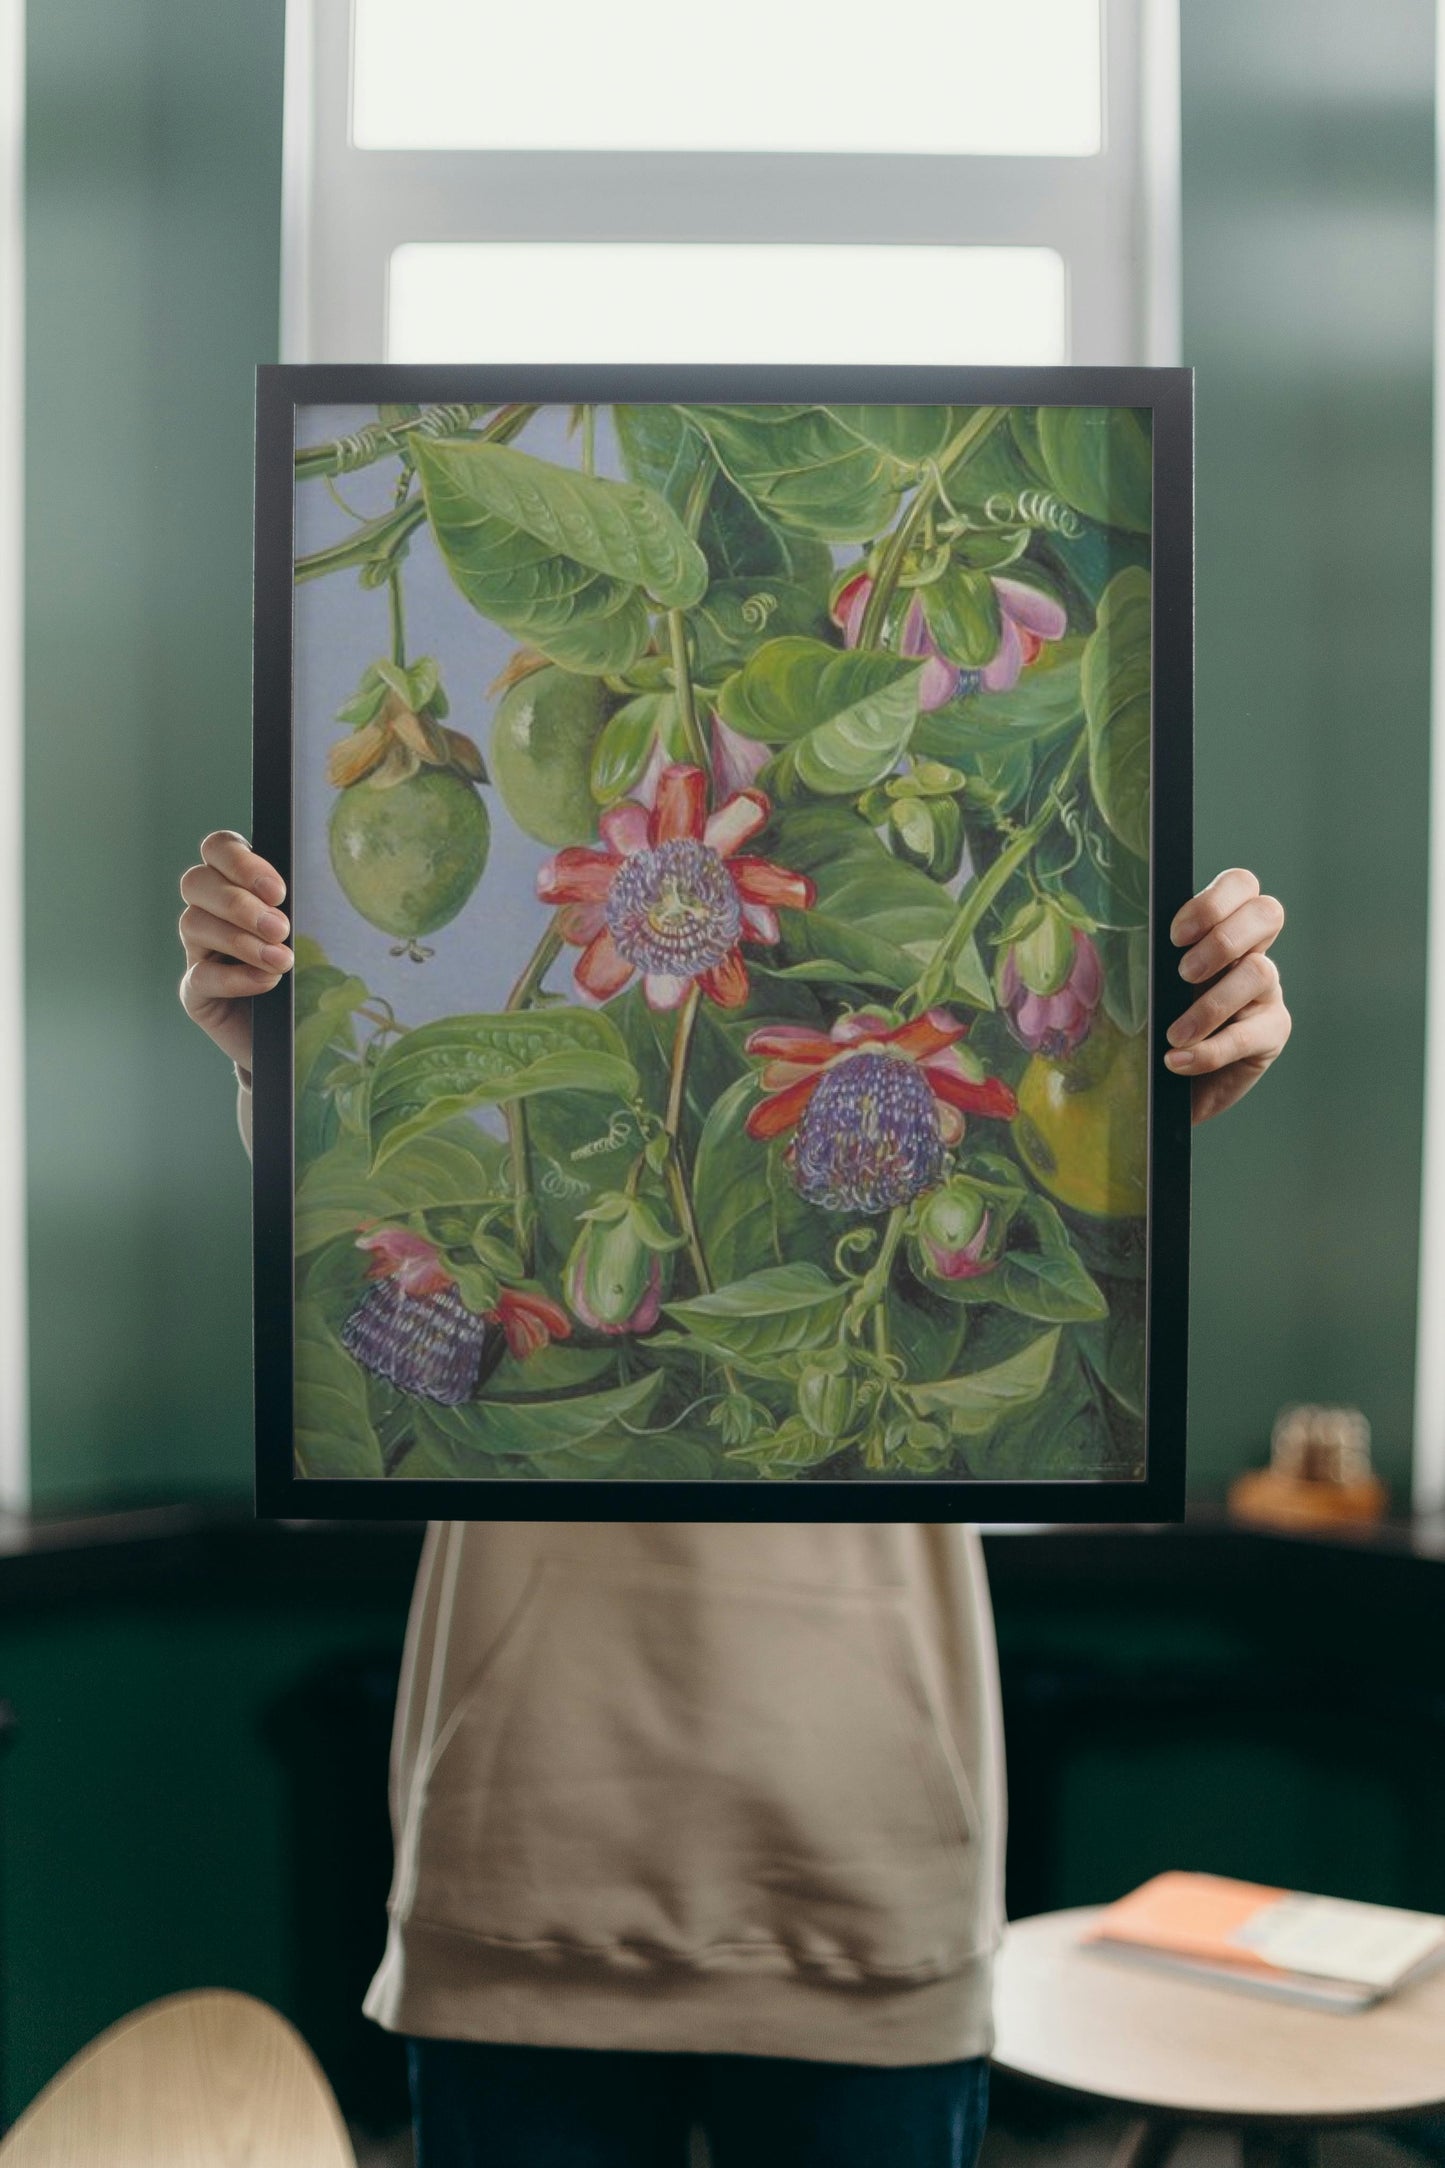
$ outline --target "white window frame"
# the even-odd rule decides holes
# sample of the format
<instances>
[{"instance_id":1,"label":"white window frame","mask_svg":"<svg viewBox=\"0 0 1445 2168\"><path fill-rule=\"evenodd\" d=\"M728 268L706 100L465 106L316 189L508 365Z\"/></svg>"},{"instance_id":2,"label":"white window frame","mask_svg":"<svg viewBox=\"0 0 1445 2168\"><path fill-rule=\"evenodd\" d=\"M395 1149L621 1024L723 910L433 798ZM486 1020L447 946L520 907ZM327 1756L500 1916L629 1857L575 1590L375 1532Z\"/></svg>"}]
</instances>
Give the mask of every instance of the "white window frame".
<instances>
[{"instance_id":1,"label":"white window frame","mask_svg":"<svg viewBox=\"0 0 1445 2168\"><path fill-rule=\"evenodd\" d=\"M0 1510L23 1512L30 1498L28 1415L28 1315L26 1295L26 1174L24 1125L22 636L23 622L23 146L25 55L23 0L0 0L0 927L0 1185Z\"/></svg>"},{"instance_id":2,"label":"white window frame","mask_svg":"<svg viewBox=\"0 0 1445 2168\"><path fill-rule=\"evenodd\" d=\"M350 140L351 0L288 0L283 235L282 358L294 362L385 360L388 272L393 250L414 241L632 241L1045 246L1064 257L1069 282L1069 361L1096 365L1178 360L1178 0L1102 0L1104 148L1093 157L529 152L355 149Z\"/></svg>"}]
</instances>

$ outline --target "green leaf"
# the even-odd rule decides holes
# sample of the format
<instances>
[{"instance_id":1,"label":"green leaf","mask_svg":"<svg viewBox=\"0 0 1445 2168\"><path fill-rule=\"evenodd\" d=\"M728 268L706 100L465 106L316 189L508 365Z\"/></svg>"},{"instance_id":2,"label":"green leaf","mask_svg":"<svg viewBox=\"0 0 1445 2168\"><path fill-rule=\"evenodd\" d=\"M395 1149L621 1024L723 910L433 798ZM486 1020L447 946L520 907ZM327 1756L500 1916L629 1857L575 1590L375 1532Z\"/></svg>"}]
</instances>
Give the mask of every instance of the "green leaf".
<instances>
[{"instance_id":1,"label":"green leaf","mask_svg":"<svg viewBox=\"0 0 1445 2168\"><path fill-rule=\"evenodd\" d=\"M551 1342L522 1358L505 1354L487 1380L484 1389L488 1403L500 1398L532 1401L556 1394L574 1394L605 1376L615 1382L617 1357L614 1347L583 1348L567 1343Z\"/></svg>"},{"instance_id":2,"label":"green leaf","mask_svg":"<svg viewBox=\"0 0 1445 2168\"><path fill-rule=\"evenodd\" d=\"M804 587L783 579L714 580L702 602L691 612L690 621L694 642L694 668L697 676L709 682L744 662L764 641L790 634L827 642L831 631L825 599Z\"/></svg>"},{"instance_id":3,"label":"green leaf","mask_svg":"<svg viewBox=\"0 0 1445 2168\"><path fill-rule=\"evenodd\" d=\"M720 470L711 487L697 536L716 581L785 581L814 595L821 609L826 610L833 576L833 558L826 542L773 526Z\"/></svg>"},{"instance_id":4,"label":"green leaf","mask_svg":"<svg viewBox=\"0 0 1445 2168\"><path fill-rule=\"evenodd\" d=\"M696 1338L726 1354L766 1358L824 1345L837 1329L848 1294L814 1264L794 1263L761 1270L686 1302L665 1305L666 1314Z\"/></svg>"},{"instance_id":5,"label":"green leaf","mask_svg":"<svg viewBox=\"0 0 1445 2168\"><path fill-rule=\"evenodd\" d=\"M707 562L664 499L645 485L589 476L494 442L417 440L415 450L427 511L439 549L458 588L475 609L568 668L596 674L623 670L641 653L648 636L647 600L666 607L688 607L700 599L708 582Z\"/></svg>"},{"instance_id":6,"label":"green leaf","mask_svg":"<svg viewBox=\"0 0 1445 2168\"><path fill-rule=\"evenodd\" d=\"M377 717L385 702L387 686L377 666L373 664L368 666L360 678L356 692L336 710L336 720L359 728Z\"/></svg>"},{"instance_id":7,"label":"green leaf","mask_svg":"<svg viewBox=\"0 0 1445 2168\"><path fill-rule=\"evenodd\" d=\"M774 1428L729 1451L728 1458L755 1468L767 1476L789 1477L827 1461L841 1450L840 1440L815 1433L799 1418L789 1418Z\"/></svg>"},{"instance_id":8,"label":"green leaf","mask_svg":"<svg viewBox=\"0 0 1445 2168\"><path fill-rule=\"evenodd\" d=\"M1086 643L1080 638L1048 643L1039 658L1024 671L1016 685L1005 693L972 693L920 716L910 747L914 752L949 761L967 770L974 764L969 756L995 752L1063 730L1083 713L1079 663Z\"/></svg>"},{"instance_id":9,"label":"green leaf","mask_svg":"<svg viewBox=\"0 0 1445 2168\"><path fill-rule=\"evenodd\" d=\"M970 410L899 402L880 405L834 404L828 409L843 426L868 443L916 469L938 456L962 425Z\"/></svg>"},{"instance_id":10,"label":"green leaf","mask_svg":"<svg viewBox=\"0 0 1445 2168\"><path fill-rule=\"evenodd\" d=\"M1142 1281L1111 1281L1107 1316L1084 1331L1080 1338L1091 1365L1111 1395L1133 1414L1142 1418L1145 1411L1147 1330L1146 1290Z\"/></svg>"},{"instance_id":11,"label":"green leaf","mask_svg":"<svg viewBox=\"0 0 1445 2168\"><path fill-rule=\"evenodd\" d=\"M291 974L293 1009L293 1071L295 1079L295 1160L298 1171L308 1166L334 1145L340 1129L340 1113L329 1086L349 1070L356 1075L356 1033L350 1017L369 997L365 984L332 965L317 942L299 934L294 941L295 964Z\"/></svg>"},{"instance_id":12,"label":"green leaf","mask_svg":"<svg viewBox=\"0 0 1445 2168\"><path fill-rule=\"evenodd\" d=\"M1101 930L1093 936L1101 954L1105 972L1104 1005L1111 1018L1128 1037L1143 1029L1148 1019L1150 963L1150 945L1147 929L1142 925L1125 931Z\"/></svg>"},{"instance_id":13,"label":"green leaf","mask_svg":"<svg viewBox=\"0 0 1445 2168\"><path fill-rule=\"evenodd\" d=\"M1107 1315L1107 1299L1078 1256L1056 1209L1043 1198L1029 1193L1020 1204L1020 1217L1029 1224L1039 1246L1037 1250L1010 1250L993 1273L973 1285L994 1288L994 1298L1022 1314L1047 1322L1059 1323L1096 1320Z\"/></svg>"},{"instance_id":14,"label":"green leaf","mask_svg":"<svg viewBox=\"0 0 1445 2168\"><path fill-rule=\"evenodd\" d=\"M921 1411L943 1417L955 1437L978 1437L986 1435L1002 1417L1015 1408L1039 1398L1049 1381L1061 1333L1056 1328L1000 1363L959 1378L907 1388L908 1397Z\"/></svg>"},{"instance_id":15,"label":"green leaf","mask_svg":"<svg viewBox=\"0 0 1445 2168\"><path fill-rule=\"evenodd\" d=\"M931 634L945 655L960 665L979 666L989 662L1000 648L1001 616L996 592L987 572L951 565L937 578L917 590Z\"/></svg>"},{"instance_id":16,"label":"green leaf","mask_svg":"<svg viewBox=\"0 0 1445 2168\"><path fill-rule=\"evenodd\" d=\"M769 744L789 746L792 770L808 789L824 795L854 795L890 772L906 748L916 717L921 664L879 653L842 652L812 639L788 637L767 641L723 687L718 706L725 722L742 734Z\"/></svg>"},{"instance_id":17,"label":"green leaf","mask_svg":"<svg viewBox=\"0 0 1445 2168\"><path fill-rule=\"evenodd\" d=\"M958 565L971 571L999 571L1016 562L1026 551L1030 538L1028 526L968 530L956 539L953 546L955 560Z\"/></svg>"},{"instance_id":18,"label":"green leaf","mask_svg":"<svg viewBox=\"0 0 1445 2168\"><path fill-rule=\"evenodd\" d=\"M828 542L871 540L892 522L906 487L917 477L918 460L866 439L825 406L694 406L680 409L706 436L722 468L756 511L772 524Z\"/></svg>"},{"instance_id":19,"label":"green leaf","mask_svg":"<svg viewBox=\"0 0 1445 2168\"><path fill-rule=\"evenodd\" d=\"M1151 626L1150 580L1143 568L1129 567L1113 579L1101 599L1096 627L1085 649L1081 671L1082 694L1087 721L1090 776L1096 802L1111 831L1139 858L1148 859L1150 835Z\"/></svg>"},{"instance_id":20,"label":"green leaf","mask_svg":"<svg viewBox=\"0 0 1445 2168\"><path fill-rule=\"evenodd\" d=\"M711 1272L720 1281L731 1282L759 1269L813 1257L819 1264L831 1254L834 1232L827 1217L798 1196L780 1155L747 1135L743 1123L760 1096L754 1075L741 1077L715 1101L703 1129L694 1163L693 1198Z\"/></svg>"},{"instance_id":21,"label":"green leaf","mask_svg":"<svg viewBox=\"0 0 1445 2168\"><path fill-rule=\"evenodd\" d=\"M780 978L792 978L827 986L841 982L898 994L912 986L920 974L920 959L913 953L879 937L865 925L858 925L815 909L800 916L786 943L788 962L780 967L754 966Z\"/></svg>"},{"instance_id":22,"label":"green leaf","mask_svg":"<svg viewBox=\"0 0 1445 2168\"><path fill-rule=\"evenodd\" d=\"M703 435L688 423L679 407L659 401L640 404L615 404L610 411L625 471L632 480L654 489L681 517L699 471L712 460Z\"/></svg>"},{"instance_id":23,"label":"green leaf","mask_svg":"<svg viewBox=\"0 0 1445 2168\"><path fill-rule=\"evenodd\" d=\"M1104 525L1139 533L1149 533L1152 519L1152 448L1147 420L1141 411L1119 407L1045 407L1038 409L1038 448L1048 480L1059 495L1089 518Z\"/></svg>"},{"instance_id":24,"label":"green leaf","mask_svg":"<svg viewBox=\"0 0 1445 2168\"><path fill-rule=\"evenodd\" d=\"M1140 929L1147 924L1149 913L1149 876L1147 864L1124 846L1106 827L1095 805L1088 803L1082 817L1083 853L1078 855L1078 840L1061 824L1042 841L1033 859L1034 871L1046 888L1055 876L1060 877L1098 929Z\"/></svg>"},{"instance_id":25,"label":"green leaf","mask_svg":"<svg viewBox=\"0 0 1445 2168\"><path fill-rule=\"evenodd\" d=\"M326 968L324 975L309 973L304 994L298 986L293 1042L297 1099L305 1094L324 1054L335 1045L354 1051L354 1034L349 1020L353 1013L370 999L369 989L361 979ZM306 1003L306 1014L299 1014L303 997Z\"/></svg>"},{"instance_id":26,"label":"green leaf","mask_svg":"<svg viewBox=\"0 0 1445 2168\"><path fill-rule=\"evenodd\" d=\"M790 915L784 925L784 953L790 962L818 953L807 947L807 923L820 917L849 926L899 950L916 954L916 945L940 942L952 927L958 907L951 895L922 871L894 857L858 814L833 804L781 808L774 817L768 851L782 863L813 878L817 889L817 911Z\"/></svg>"},{"instance_id":27,"label":"green leaf","mask_svg":"<svg viewBox=\"0 0 1445 2168\"><path fill-rule=\"evenodd\" d=\"M408 704L415 713L426 709L438 714L446 714L447 706L439 683L439 667L435 657L425 656L418 659L405 673Z\"/></svg>"},{"instance_id":28,"label":"green leaf","mask_svg":"<svg viewBox=\"0 0 1445 2168\"><path fill-rule=\"evenodd\" d=\"M680 723L676 696L669 691L640 694L615 711L603 728L593 752L590 776L591 793L601 806L609 806L627 795L641 778L659 736L672 758L681 750L673 743Z\"/></svg>"},{"instance_id":29,"label":"green leaf","mask_svg":"<svg viewBox=\"0 0 1445 2168\"><path fill-rule=\"evenodd\" d=\"M298 1475L309 1478L380 1478L384 1473L381 1448L371 1420L365 1372L349 1357L314 1304L297 1304L294 1317L295 1461Z\"/></svg>"},{"instance_id":30,"label":"green leaf","mask_svg":"<svg viewBox=\"0 0 1445 2168\"><path fill-rule=\"evenodd\" d=\"M547 1091L611 1092L626 1100L638 1090L638 1077L615 1025L603 1013L558 1007L535 1011L448 1017L410 1031L387 1048L373 1074L370 1097L370 1131L374 1166L378 1169L409 1140L473 1107L502 1104Z\"/></svg>"},{"instance_id":31,"label":"green leaf","mask_svg":"<svg viewBox=\"0 0 1445 2168\"><path fill-rule=\"evenodd\" d=\"M371 1172L369 1146L364 1136L346 1136L306 1170L296 1188L294 1235L296 1256L303 1256L348 1233L355 1233L363 1219L402 1219L410 1212L449 1206L475 1206L507 1194L506 1154L503 1145L464 1114L399 1147L378 1172Z\"/></svg>"},{"instance_id":32,"label":"green leaf","mask_svg":"<svg viewBox=\"0 0 1445 2168\"><path fill-rule=\"evenodd\" d=\"M641 1420L664 1384L662 1371L655 1371L624 1386L597 1393L553 1399L482 1399L451 1407L428 1405L424 1419L434 1438L453 1448L456 1475L483 1474L485 1469L466 1463L471 1456L532 1455L578 1446L605 1436L625 1420ZM410 1459L403 1465L403 1476L414 1473Z\"/></svg>"},{"instance_id":33,"label":"green leaf","mask_svg":"<svg viewBox=\"0 0 1445 2168\"><path fill-rule=\"evenodd\" d=\"M1061 1345L1047 1393L1010 1411L996 1426L970 1468L973 1475L995 1479L1038 1480L1096 1480L1107 1475L1123 1476L1138 1472L1116 1445L1074 1344L1083 1334L1071 1333Z\"/></svg>"}]
</instances>

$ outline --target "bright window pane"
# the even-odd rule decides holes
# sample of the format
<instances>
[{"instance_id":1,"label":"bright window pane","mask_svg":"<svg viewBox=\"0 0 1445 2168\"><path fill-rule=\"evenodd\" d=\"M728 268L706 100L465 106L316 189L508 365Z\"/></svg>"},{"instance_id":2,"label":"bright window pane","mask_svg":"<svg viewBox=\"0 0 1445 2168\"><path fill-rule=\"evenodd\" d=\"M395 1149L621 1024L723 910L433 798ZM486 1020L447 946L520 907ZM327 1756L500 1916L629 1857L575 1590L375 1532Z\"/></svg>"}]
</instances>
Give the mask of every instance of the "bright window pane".
<instances>
[{"instance_id":1,"label":"bright window pane","mask_svg":"<svg viewBox=\"0 0 1445 2168\"><path fill-rule=\"evenodd\" d=\"M1102 147L1100 0L913 0L904 10L865 9L827 0L731 0L724 10L657 0L555 0L542 12L511 0L354 0L352 136L358 148L460 148L506 150L647 150L1089 156Z\"/></svg>"},{"instance_id":2,"label":"bright window pane","mask_svg":"<svg viewBox=\"0 0 1445 2168\"><path fill-rule=\"evenodd\" d=\"M397 249L390 264L387 356L393 362L540 362L1061 363L1067 359L1065 267L1057 252L1043 248L517 243L416 243Z\"/></svg>"}]
</instances>

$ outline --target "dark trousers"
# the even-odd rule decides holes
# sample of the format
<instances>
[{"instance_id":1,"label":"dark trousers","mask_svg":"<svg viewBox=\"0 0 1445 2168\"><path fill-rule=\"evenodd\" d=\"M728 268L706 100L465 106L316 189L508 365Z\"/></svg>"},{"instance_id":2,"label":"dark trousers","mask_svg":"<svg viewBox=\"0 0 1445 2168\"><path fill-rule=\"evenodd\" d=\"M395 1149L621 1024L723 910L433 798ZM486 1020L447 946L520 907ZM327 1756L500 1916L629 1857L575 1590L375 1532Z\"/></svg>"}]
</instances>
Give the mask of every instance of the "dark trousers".
<instances>
[{"instance_id":1,"label":"dark trousers","mask_svg":"<svg viewBox=\"0 0 1445 2168\"><path fill-rule=\"evenodd\" d=\"M987 2119L988 2065L984 2058L912 2067L880 2067L742 2056L614 2052L413 2039L408 2044L418 2168L687 2168L690 2131L699 2126L706 2134L712 2168L973 2168Z\"/></svg>"}]
</instances>

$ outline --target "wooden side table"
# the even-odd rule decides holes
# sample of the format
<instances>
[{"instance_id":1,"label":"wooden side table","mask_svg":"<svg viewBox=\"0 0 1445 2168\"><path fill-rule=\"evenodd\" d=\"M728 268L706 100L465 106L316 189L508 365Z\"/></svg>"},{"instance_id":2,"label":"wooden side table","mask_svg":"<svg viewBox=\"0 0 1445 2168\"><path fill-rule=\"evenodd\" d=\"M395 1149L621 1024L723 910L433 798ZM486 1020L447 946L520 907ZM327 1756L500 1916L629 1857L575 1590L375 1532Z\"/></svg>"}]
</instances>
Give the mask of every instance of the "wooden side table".
<instances>
[{"instance_id":1,"label":"wooden side table","mask_svg":"<svg viewBox=\"0 0 1445 2168\"><path fill-rule=\"evenodd\" d=\"M1101 1954L1080 1941L1098 1910L1084 1907L1024 1919L1010 1926L997 1968L995 2067L1011 2076L1086 2100L1135 2111L1113 2168L1160 2168L1188 2125L1230 2126L1240 2133L1245 2168L1308 2161L1320 2127L1411 2120L1445 2105L1445 1969L1363 2012L1319 2011L1202 1982Z\"/></svg>"}]
</instances>

